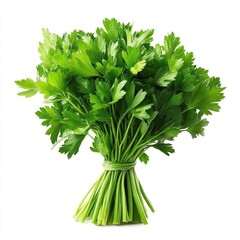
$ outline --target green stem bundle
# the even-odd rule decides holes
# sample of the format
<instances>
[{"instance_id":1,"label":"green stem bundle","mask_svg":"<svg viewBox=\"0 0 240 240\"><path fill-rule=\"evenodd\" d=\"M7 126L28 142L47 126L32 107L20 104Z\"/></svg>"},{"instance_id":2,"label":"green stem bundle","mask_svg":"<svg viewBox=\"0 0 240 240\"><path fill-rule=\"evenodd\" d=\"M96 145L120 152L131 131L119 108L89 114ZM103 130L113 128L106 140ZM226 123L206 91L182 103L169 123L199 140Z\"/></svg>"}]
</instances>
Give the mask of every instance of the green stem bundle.
<instances>
[{"instance_id":1,"label":"green stem bundle","mask_svg":"<svg viewBox=\"0 0 240 240\"><path fill-rule=\"evenodd\" d=\"M75 220L83 222L88 219L92 221L93 224L102 225L113 224L115 225L127 223L140 223L147 224L147 219L148 217L144 202L146 202L151 211L154 212L153 207L146 195L139 180L138 179L134 168L126 170L104 170L99 179L95 183L83 199L76 211L74 216Z\"/></svg>"}]
</instances>

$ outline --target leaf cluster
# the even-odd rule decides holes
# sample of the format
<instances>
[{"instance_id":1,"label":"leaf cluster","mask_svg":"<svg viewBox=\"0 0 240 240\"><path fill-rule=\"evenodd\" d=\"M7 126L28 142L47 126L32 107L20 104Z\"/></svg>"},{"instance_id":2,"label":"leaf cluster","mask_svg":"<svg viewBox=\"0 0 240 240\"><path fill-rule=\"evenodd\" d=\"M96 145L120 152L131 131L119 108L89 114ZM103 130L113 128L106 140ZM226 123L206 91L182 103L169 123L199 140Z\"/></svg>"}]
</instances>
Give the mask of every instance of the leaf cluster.
<instances>
[{"instance_id":1,"label":"leaf cluster","mask_svg":"<svg viewBox=\"0 0 240 240\"><path fill-rule=\"evenodd\" d=\"M69 34L65 33L61 36L52 33L47 29L43 29L44 41L39 44L39 50L41 62L37 67L37 77L35 81L29 78L15 82L23 91L18 95L27 97L31 97L37 93L42 94L46 101L46 106L40 108L36 113L42 121L42 125L47 126L47 132L53 144L64 141L59 151L66 154L70 158L77 153L82 142L87 135L94 134L92 150L101 153L105 159L117 162L132 162L138 158L146 163L149 159L145 152L149 147L153 147L168 155L175 151L170 143L179 133L184 131L189 132L193 138L204 134L204 129L208 123L205 117L220 109L219 103L224 97L220 79L216 77L210 77L207 70L194 64L194 57L192 52L187 52L180 43L180 39L172 33L164 37L163 44L152 45L154 30L133 31L131 24L120 23L115 19L104 19L102 28L97 28L96 33L89 33L78 29Z\"/></svg>"}]
</instances>

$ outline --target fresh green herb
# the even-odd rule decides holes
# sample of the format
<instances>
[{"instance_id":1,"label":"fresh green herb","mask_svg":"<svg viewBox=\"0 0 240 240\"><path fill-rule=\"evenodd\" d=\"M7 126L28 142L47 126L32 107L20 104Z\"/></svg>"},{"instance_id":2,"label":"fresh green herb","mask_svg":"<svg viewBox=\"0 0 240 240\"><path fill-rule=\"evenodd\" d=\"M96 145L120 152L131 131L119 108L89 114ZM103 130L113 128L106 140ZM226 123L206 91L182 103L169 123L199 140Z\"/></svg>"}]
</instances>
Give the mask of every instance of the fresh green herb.
<instances>
[{"instance_id":1,"label":"fresh green herb","mask_svg":"<svg viewBox=\"0 0 240 240\"><path fill-rule=\"evenodd\" d=\"M190 133L193 138L203 134L208 122L205 117L220 109L218 104L224 97L219 78L209 76L207 70L197 67L194 63L193 53L185 51L184 47L180 44L180 39L172 33L165 36L163 44L152 45L154 30L132 31L132 24L123 24L114 19L105 19L103 22L104 28L98 28L94 34L76 30L71 33L60 36L50 33L47 29L43 30L44 42L39 44L39 50L41 62L37 67L37 81L28 78L15 83L25 90L20 92L20 96L30 97L39 92L46 100L46 106L41 107L35 114L43 121L42 125L48 128L46 134L50 136L51 141L54 145L62 143L59 152L67 154L68 159L78 153L80 145L87 135L93 138L92 151L101 153L104 158L104 171L80 204L75 214L75 219L82 222L90 218L94 224L100 225L130 223L142 223L147 224L147 214L144 202L154 211L136 175L134 168L137 159L146 164L149 160L146 150L151 147L155 148L167 155L174 152L171 142L178 134L184 131Z\"/></svg>"}]
</instances>

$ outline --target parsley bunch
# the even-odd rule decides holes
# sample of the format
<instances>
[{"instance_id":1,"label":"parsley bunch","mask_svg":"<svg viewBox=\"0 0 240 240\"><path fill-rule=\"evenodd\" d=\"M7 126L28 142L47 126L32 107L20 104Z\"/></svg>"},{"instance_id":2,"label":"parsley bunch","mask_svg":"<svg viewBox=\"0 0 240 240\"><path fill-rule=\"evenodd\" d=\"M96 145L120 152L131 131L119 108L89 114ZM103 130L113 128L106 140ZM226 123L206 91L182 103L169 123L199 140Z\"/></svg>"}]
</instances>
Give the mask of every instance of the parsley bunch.
<instances>
[{"instance_id":1,"label":"parsley bunch","mask_svg":"<svg viewBox=\"0 0 240 240\"><path fill-rule=\"evenodd\" d=\"M38 93L42 94L47 103L35 113L42 121L42 125L47 127L46 134L50 136L52 144L61 144L59 151L66 154L70 158L77 153L82 142L87 135L93 138L92 151L101 153L104 158L104 171L80 204L75 214L75 219L82 221L90 218L94 224L100 225L130 223L142 223L147 224L146 202L150 209L154 210L143 189L141 184L136 175L134 168L137 159L145 163L149 160L146 150L151 147L158 149L167 155L174 152L173 147L170 142L181 132L188 131L194 138L204 133L204 128L208 123L205 116L220 109L218 103L224 98L223 91L219 78L209 76L208 71L195 65L193 53L186 52L179 39L172 33L165 36L163 44L152 45L154 30L133 31L131 24L120 23L115 19L103 19L104 28L97 28L96 33L87 33L81 30L76 30L69 34L65 33L61 36L51 33L47 29L43 30L44 42L39 44L39 50L41 62L37 67L37 76L36 81L28 78L15 83L25 90L20 92L20 96L30 97Z\"/></svg>"}]
</instances>

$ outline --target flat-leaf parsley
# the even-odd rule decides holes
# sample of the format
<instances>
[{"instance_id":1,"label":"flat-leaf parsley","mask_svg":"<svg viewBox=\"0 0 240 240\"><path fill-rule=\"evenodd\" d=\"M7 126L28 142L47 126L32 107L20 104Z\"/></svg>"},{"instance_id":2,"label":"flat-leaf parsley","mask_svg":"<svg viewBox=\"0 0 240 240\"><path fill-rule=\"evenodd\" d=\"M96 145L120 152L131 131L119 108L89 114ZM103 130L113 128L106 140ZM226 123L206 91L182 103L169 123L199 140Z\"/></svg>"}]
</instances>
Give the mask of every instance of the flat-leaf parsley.
<instances>
[{"instance_id":1,"label":"flat-leaf parsley","mask_svg":"<svg viewBox=\"0 0 240 240\"><path fill-rule=\"evenodd\" d=\"M223 91L219 78L209 76L208 71L195 65L193 53L187 52L173 32L165 37L163 44L152 45L154 30L133 31L131 24L120 23L115 19L105 19L103 22L104 28L97 28L96 33L90 33L75 29L72 33L59 36L50 32L46 29L43 30L44 41L39 44L39 50L41 62L37 67L37 77L35 81L29 78L15 82L23 91L18 95L27 97L31 97L37 93L42 94L46 100L46 105L40 108L36 113L42 121L42 125L48 128L46 133L50 138L53 145L60 144L59 152L67 154L68 159L78 153L81 143L87 135L93 138L92 151L101 153L104 158L104 170L102 174L81 202L75 213L75 220L83 222L87 219L91 219L94 224L100 225L130 223L142 223L147 224L147 215L145 202L153 212L154 210L137 177L134 169L137 159L146 164L149 160L146 150L151 147L155 148L167 155L175 152L171 142L177 135L184 131L190 133L193 138L203 134L208 122L205 117L220 109L219 102L224 98Z\"/></svg>"}]
</instances>

